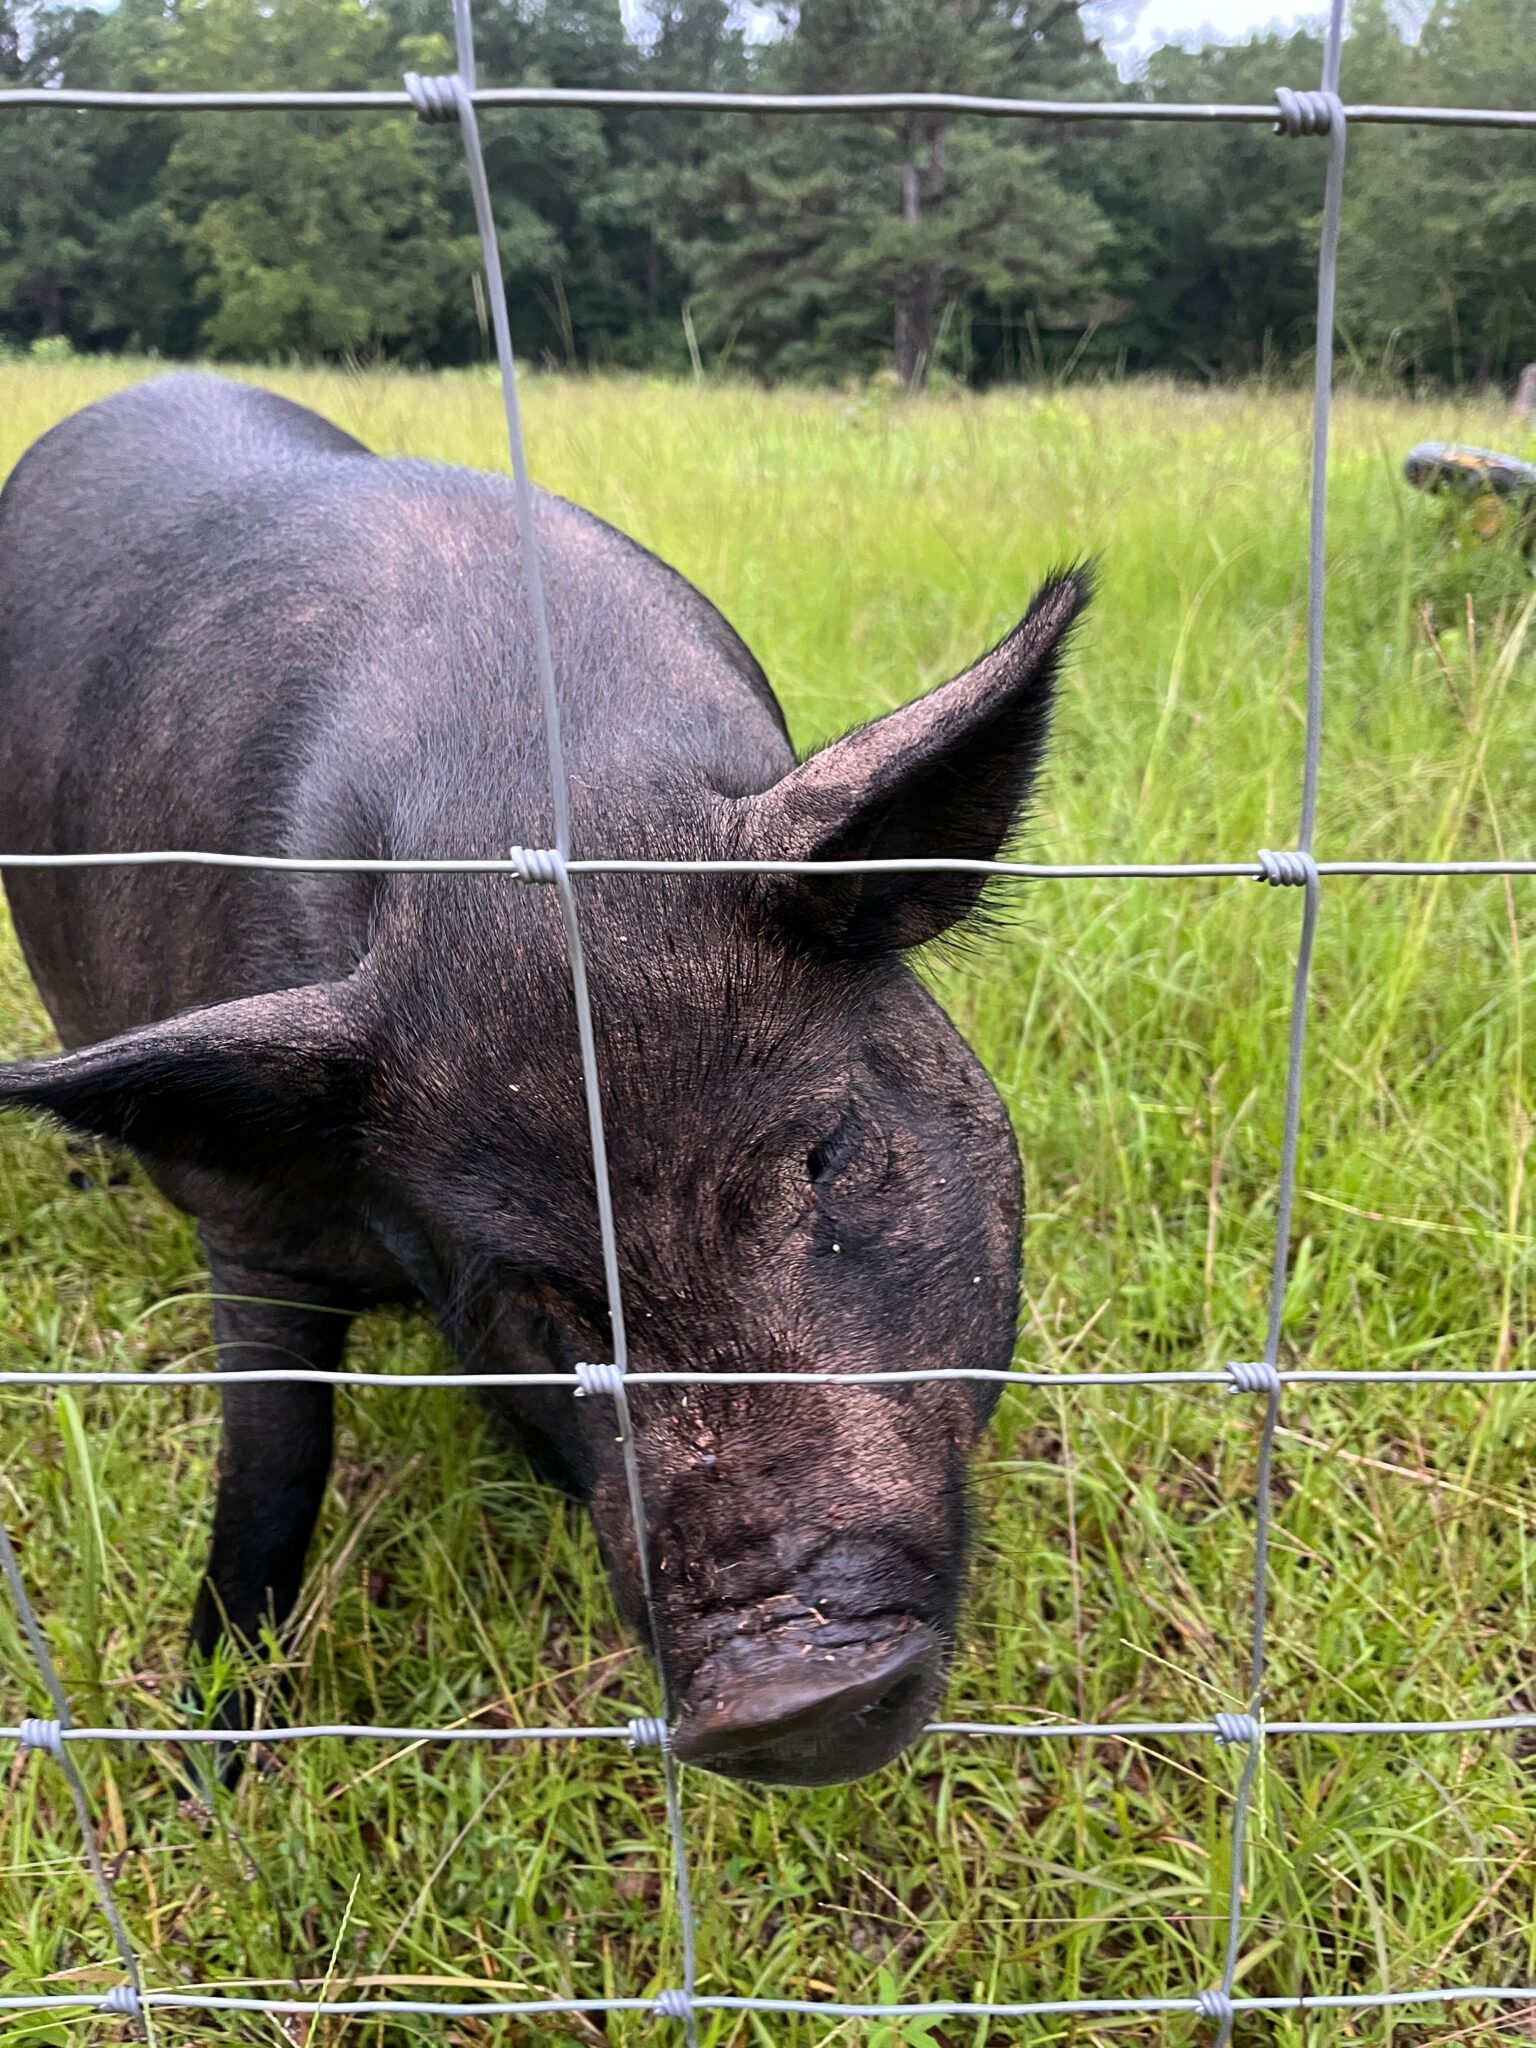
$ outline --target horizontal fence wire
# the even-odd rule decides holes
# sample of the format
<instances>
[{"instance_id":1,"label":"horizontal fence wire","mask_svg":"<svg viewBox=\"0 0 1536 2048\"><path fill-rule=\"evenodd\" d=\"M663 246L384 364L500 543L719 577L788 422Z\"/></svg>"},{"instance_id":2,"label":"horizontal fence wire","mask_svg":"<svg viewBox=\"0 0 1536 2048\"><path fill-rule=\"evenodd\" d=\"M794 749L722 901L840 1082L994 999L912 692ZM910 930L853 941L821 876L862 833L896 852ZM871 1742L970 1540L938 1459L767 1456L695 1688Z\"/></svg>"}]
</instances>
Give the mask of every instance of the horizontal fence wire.
<instances>
[{"instance_id":1,"label":"horizontal fence wire","mask_svg":"<svg viewBox=\"0 0 1536 2048\"><path fill-rule=\"evenodd\" d=\"M1301 859L1299 853L1267 851L1246 861L1173 863L1055 864L916 857L855 860L609 858L567 859L562 865L569 876L841 875L950 872L973 874L1000 881L1241 879L1278 885L1304 882L1306 874L1287 871L1286 864ZM535 871L553 857L544 849L514 849L504 858L333 858L193 850L156 849L51 853L0 853L0 868L35 869L126 868L146 866L186 866L303 873L502 875L524 882L553 882L555 875ZM1317 877L1515 877L1536 875L1536 859L1386 861L1343 859L1311 863Z\"/></svg>"},{"instance_id":2,"label":"horizontal fence wire","mask_svg":"<svg viewBox=\"0 0 1536 2048\"><path fill-rule=\"evenodd\" d=\"M626 1386L667 1385L834 1384L855 1386L977 1381L1021 1389L1222 1386L1233 1392L1250 1390L1237 1382L1232 1368L1118 1372L1027 1372L982 1368L825 1371L633 1369L624 1374ZM42 1367L0 1372L0 1388L71 1386L152 1388L287 1383L413 1389L482 1389L502 1387L566 1387L580 1393L583 1385L576 1375L556 1373L381 1373L294 1367L143 1372ZM1536 1369L1534 1368L1277 1369L1277 1385L1467 1385L1509 1387L1536 1384Z\"/></svg>"},{"instance_id":3,"label":"horizontal fence wire","mask_svg":"<svg viewBox=\"0 0 1536 2048\"><path fill-rule=\"evenodd\" d=\"M0 1727L0 1739L56 1754L61 1746L96 1743L203 1745L242 1748L322 1739L395 1741L411 1744L490 1744L605 1740L623 1742L631 1749L666 1748L666 1724L659 1720L600 1726L487 1727L481 1728L340 1723L278 1726L256 1729L111 1727L83 1728L39 1719ZM1016 1722L938 1721L926 1724L921 1733L1026 1739L1101 1738L1136 1741L1208 1736L1223 1746L1245 1745L1262 1737L1307 1736L1499 1734L1536 1729L1536 1713L1467 1718L1339 1721L1313 1720L1258 1720L1246 1715L1219 1715L1209 1720L1152 1722Z\"/></svg>"},{"instance_id":4,"label":"horizontal fence wire","mask_svg":"<svg viewBox=\"0 0 1536 2048\"><path fill-rule=\"evenodd\" d=\"M569 1387L578 1397L613 1398L662 1693L666 1684L646 1559L646 1516L626 1389L669 1384L992 1382L1021 1389L1210 1388L1262 1397L1253 1571L1253 1625L1246 1709L1201 1720L1154 1722L931 1722L926 1735L982 1739L1207 1740L1246 1751L1233 1805L1223 1968L1217 1985L1182 1997L865 2003L700 1993L676 1765L664 1716L599 1727L423 1727L338 1723L261 1729L75 1727L3 1524L0 1561L55 1714L0 1729L0 1738L50 1755L67 1774L86 1856L127 1980L109 1989L0 1997L0 2012L105 2012L137 2021L150 2039L155 2010L318 2016L515 2017L634 2012L682 2022L692 2048L699 2013L783 2014L835 2020L1186 2014L1211 2021L1224 2048L1236 2015L1536 2003L1536 1986L1454 1986L1312 1995L1236 1996L1243 1927L1244 1837L1262 1745L1271 1738L1498 1736L1536 1729L1536 1714L1417 1720L1268 1720L1263 1716L1270 1463L1284 1388L1305 1385L1532 1385L1536 1370L1282 1369L1277 1362L1291 1210L1295 1197L1311 954L1323 881L1334 878L1517 877L1536 875L1536 860L1315 860L1312 851L1321 749L1326 498L1334 294L1346 138L1349 124L1536 129L1536 111L1342 103L1338 93L1343 0L1332 0L1321 92L1276 91L1276 105L999 99L950 94L768 95L476 85L467 0L453 0L459 65L453 79L408 79L403 92L117 92L48 87L0 90L0 115L33 108L144 111L400 111L459 123L480 228L522 534L532 535L531 506L501 270L475 116L480 109L573 108L804 117L924 113L1067 123L1137 121L1272 123L1282 135L1327 137L1330 151L1320 253L1308 585L1308 667L1304 788L1297 848L1236 861L1090 864L920 859L853 861L610 859L572 856L556 687L536 549L520 550L534 632L555 819L554 848L512 848L502 859L327 859L190 849L0 854L0 869L185 866L322 874L496 875L557 888L575 996L615 1358L561 1374L397 1374L299 1368L142 1372L40 1368L0 1374L0 1387L186 1387L269 1381L394 1388ZM707 1372L630 1370L575 881L596 876L814 875L949 871L1008 881L1248 880L1303 889L1303 916L1292 998L1284 1131L1264 1357L1205 1369L1113 1373L895 1369L852 1372ZM262 1746L328 1739L417 1744L611 1742L660 1751L683 1961L682 1984L645 1997L423 2000L225 1996L217 1986L147 1989L99 1854L71 1749L96 1743Z\"/></svg>"},{"instance_id":5,"label":"horizontal fence wire","mask_svg":"<svg viewBox=\"0 0 1536 2048\"><path fill-rule=\"evenodd\" d=\"M1536 2003L1536 1986L1466 1986L1394 1991L1219 1998L1214 1992L1190 1996L1019 2002L953 2001L870 2003L701 1994L690 2000L691 2012L731 2012L874 2020L1184 2014L1215 2020L1248 2013L1296 2013L1422 2007L1461 2003ZM227 1997L188 1988L146 1992L134 2003L146 2013L152 2010L220 2011L303 2016L529 2017L574 2014L632 2013L667 2018L682 2017L668 1996L462 2002ZM0 2011L76 2011L86 2008L126 2013L124 2004L110 2006L91 1991L62 1994L0 1997Z\"/></svg>"},{"instance_id":6,"label":"horizontal fence wire","mask_svg":"<svg viewBox=\"0 0 1536 2048\"><path fill-rule=\"evenodd\" d=\"M804 117L914 113L1076 124L1082 121L1271 124L1278 118L1276 104L1021 99L945 93L781 94L540 86L478 87L465 95L475 109L581 109ZM408 91L378 90L302 91L263 90L119 91L46 86L0 89L0 111L25 108L88 109L145 112L333 111L407 113L420 110L420 102ZM1536 111L1363 103L1341 108L1349 123L1362 125L1467 127L1520 130L1536 129Z\"/></svg>"}]
</instances>

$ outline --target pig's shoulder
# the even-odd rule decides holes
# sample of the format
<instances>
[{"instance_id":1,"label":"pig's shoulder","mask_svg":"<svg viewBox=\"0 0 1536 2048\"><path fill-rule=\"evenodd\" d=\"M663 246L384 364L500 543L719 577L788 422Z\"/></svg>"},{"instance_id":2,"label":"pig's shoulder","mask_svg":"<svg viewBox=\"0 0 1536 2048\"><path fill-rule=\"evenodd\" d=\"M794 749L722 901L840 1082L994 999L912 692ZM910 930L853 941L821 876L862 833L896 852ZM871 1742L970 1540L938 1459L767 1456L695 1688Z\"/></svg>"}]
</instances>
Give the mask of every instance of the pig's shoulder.
<instances>
[{"instance_id":1,"label":"pig's shoulder","mask_svg":"<svg viewBox=\"0 0 1536 2048\"><path fill-rule=\"evenodd\" d=\"M693 706L722 688L733 698L743 686L788 741L781 708L766 675L748 646L716 606L678 571L619 529L567 499L539 490L534 497L544 578L557 638L562 628L592 649L604 641L662 682L664 676ZM321 458L305 471L311 491L335 505L338 516L328 523L338 536L345 529L378 590L386 582L403 592L451 576L486 603L504 574L514 580L518 542L514 487L506 476L410 459L395 459L355 465ZM295 506L289 516L307 520Z\"/></svg>"},{"instance_id":2,"label":"pig's shoulder","mask_svg":"<svg viewBox=\"0 0 1536 2048\"><path fill-rule=\"evenodd\" d=\"M740 635L715 605L682 574L638 542L590 512L566 500L551 496L543 498L551 539L563 560L586 569L607 603L625 606L630 612L674 633L682 625L707 657L721 661L749 687L788 739L782 710L763 669Z\"/></svg>"}]
</instances>

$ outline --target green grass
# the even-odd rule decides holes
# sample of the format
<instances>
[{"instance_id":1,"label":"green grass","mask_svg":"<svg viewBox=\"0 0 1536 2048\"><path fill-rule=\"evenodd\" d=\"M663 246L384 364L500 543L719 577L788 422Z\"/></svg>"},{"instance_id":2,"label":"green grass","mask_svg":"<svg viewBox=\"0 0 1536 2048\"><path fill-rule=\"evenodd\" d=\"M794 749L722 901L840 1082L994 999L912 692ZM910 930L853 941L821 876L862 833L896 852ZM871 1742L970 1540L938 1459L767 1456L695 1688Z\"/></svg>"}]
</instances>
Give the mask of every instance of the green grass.
<instances>
[{"instance_id":1,"label":"green grass","mask_svg":"<svg viewBox=\"0 0 1536 2048\"><path fill-rule=\"evenodd\" d=\"M1043 569L1084 550L1102 557L1101 600L1082 638L1032 848L1042 859L1229 859L1294 842L1302 740L1307 405L1294 394L1136 387L919 402L535 378L526 397L534 471L676 562L745 632L807 743L939 681L1011 624ZM1299 894L1239 882L1032 886L1010 931L936 979L1015 1113L1032 1197L1023 1364L1208 1367L1262 1344ZM405 1751L335 1743L285 1749L198 1826L155 1754L96 1748L80 1759L150 1982L386 1987L406 1996L489 1978L507 1995L641 1993L677 1980L656 1764L599 1746ZM1238 1758L1209 1745L928 1740L870 1782L821 1793L768 1793L685 1776L704 1991L1022 2000L1181 1993L1217 1980ZM1525 1016L1534 935L1528 883L1336 881L1325 885L1285 1332L1288 1360L1337 1367L1534 1365ZM979 1554L948 1711L957 1716L1200 1718L1243 1701L1258 1403L1204 1390L1009 1394L979 1468ZM339 1457L290 1659L305 1719L601 1721L655 1708L649 1671L618 1629L584 1520L499 1455L457 1395L401 1391L342 1402ZM1294 1390L1277 1444L1269 1712L1288 1718L1473 1716L1535 1705L1536 1389ZM1400 486L1400 455L1418 437L1509 438L1502 418L1348 398L1339 403L1332 494L1329 672L1319 853L1532 855L1536 744L1524 564ZM1276 1739L1257 1785L1240 1990L1279 1993L1536 1978L1530 1764L1510 1739ZM80 1715L172 1721L184 1625L204 1547L217 1420L204 1391L81 1394L3 1396L0 1493ZM14 1118L0 1124L0 1364L166 1365L206 1354L205 1282L191 1229L138 1181L76 1189L61 1139ZM42 1759L10 1764L0 1828L0 1950L7 1991L116 1980L56 1770ZM503 466L497 391L481 376L272 375L380 449ZM717 2017L709 2043L1193 2042L1194 2020L879 2027ZM551 2038L560 2025L236 2022L164 2014L160 2041L504 2042ZM1493 2042L1495 2014L1458 2009L1239 2021L1239 2042ZM145 366L0 367L0 470L53 420ZM8 938L0 942L0 1052L44 1049L47 1023ZM359 1329L356 1363L420 1367L444 1354L420 1321L378 1316ZM0 1614L0 1714L41 1710L12 1617ZM5 2042L111 2040L115 2022L12 2023ZM669 2039L620 2016L581 2039Z\"/></svg>"}]
</instances>

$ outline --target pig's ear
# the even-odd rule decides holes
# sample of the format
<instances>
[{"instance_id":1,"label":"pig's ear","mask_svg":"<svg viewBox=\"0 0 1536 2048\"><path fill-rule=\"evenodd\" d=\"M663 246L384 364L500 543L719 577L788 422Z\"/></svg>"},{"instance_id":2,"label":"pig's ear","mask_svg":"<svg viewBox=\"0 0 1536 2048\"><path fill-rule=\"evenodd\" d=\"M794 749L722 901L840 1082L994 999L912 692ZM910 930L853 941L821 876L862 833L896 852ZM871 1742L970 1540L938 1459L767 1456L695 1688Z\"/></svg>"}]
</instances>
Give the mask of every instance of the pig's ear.
<instances>
[{"instance_id":1,"label":"pig's ear","mask_svg":"<svg viewBox=\"0 0 1536 2048\"><path fill-rule=\"evenodd\" d=\"M240 1000L140 1028L81 1050L0 1068L0 1107L44 1112L73 1129L167 1162L237 1171L255 1169L299 1154L330 1165L341 1165L363 1101L367 1068L347 982L301 988Z\"/></svg>"},{"instance_id":2,"label":"pig's ear","mask_svg":"<svg viewBox=\"0 0 1536 2048\"><path fill-rule=\"evenodd\" d=\"M1039 590L1021 623L975 666L939 688L831 744L743 807L747 857L825 861L922 857L996 860L1019 822L1048 741L1056 676L1066 637L1091 596L1091 570L1080 566L1054 576ZM974 908L985 878L973 874L934 872L787 880L779 898L786 912L839 944L874 952L919 945L938 936Z\"/></svg>"}]
</instances>

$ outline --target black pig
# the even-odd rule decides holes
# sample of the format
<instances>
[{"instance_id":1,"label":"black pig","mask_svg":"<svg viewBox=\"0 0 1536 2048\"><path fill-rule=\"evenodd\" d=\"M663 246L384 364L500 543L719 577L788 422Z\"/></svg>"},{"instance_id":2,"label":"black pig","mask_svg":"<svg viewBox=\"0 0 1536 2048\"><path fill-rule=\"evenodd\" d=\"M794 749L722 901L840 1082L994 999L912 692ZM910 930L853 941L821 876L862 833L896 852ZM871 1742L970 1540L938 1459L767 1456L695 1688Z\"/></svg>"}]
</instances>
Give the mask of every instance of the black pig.
<instances>
[{"instance_id":1,"label":"black pig","mask_svg":"<svg viewBox=\"0 0 1536 2048\"><path fill-rule=\"evenodd\" d=\"M611 1354L570 980L555 893L504 877L345 876L184 868L11 871L4 878L25 955L67 1051L0 1070L0 1098L136 1151L164 1193L201 1220L221 1366L338 1365L352 1313L424 1298L468 1371L564 1371ZM345 857L494 857L551 840L548 776L510 486L502 477L374 456L322 418L268 393L182 374L131 388L66 420L29 450L0 496L0 847L15 853L177 847ZM1012 1129L987 1075L902 959L974 907L977 877L930 873L848 877L592 877L578 883L594 998L633 1367L819 1370L1008 1366L1018 1306L1022 1193ZM914 1737L941 1693L964 1571L967 1461L996 1389L954 1382L878 1387L815 1384L636 1389L632 1398L678 1755L730 1775L795 1785L837 1782L878 1768ZM590 857L995 857L1017 823L1046 744L1057 657L1088 592L1081 571L1048 581L1015 631L968 672L797 765L772 688L731 626L681 577L598 519L545 495L536 512L568 752L575 846ZM310 1384L227 1387L211 1554L191 1627L196 1651L282 1623L294 1602L331 1455L332 1393ZM635 1545L609 1401L532 1388L487 1396L541 1469L589 1503L625 1617L642 1620Z\"/></svg>"}]
</instances>

